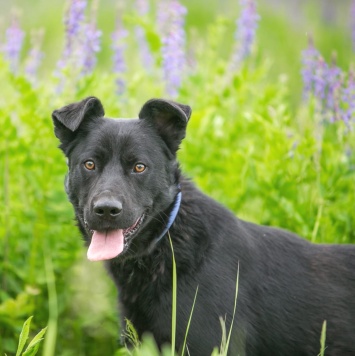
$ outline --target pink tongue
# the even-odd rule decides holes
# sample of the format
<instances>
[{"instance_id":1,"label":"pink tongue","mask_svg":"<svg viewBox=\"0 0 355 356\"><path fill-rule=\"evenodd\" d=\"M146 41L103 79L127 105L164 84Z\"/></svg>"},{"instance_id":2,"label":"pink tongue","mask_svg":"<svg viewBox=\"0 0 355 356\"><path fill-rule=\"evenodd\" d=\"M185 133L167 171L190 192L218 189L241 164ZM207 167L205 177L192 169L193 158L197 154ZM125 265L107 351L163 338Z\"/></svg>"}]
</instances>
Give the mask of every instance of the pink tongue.
<instances>
[{"instance_id":1,"label":"pink tongue","mask_svg":"<svg viewBox=\"0 0 355 356\"><path fill-rule=\"evenodd\" d=\"M94 231L90 245L87 252L87 258L91 261L95 261L106 260L111 259L117 256L122 252L124 247L124 243L123 230L119 229L114 231L102 232Z\"/></svg>"}]
</instances>

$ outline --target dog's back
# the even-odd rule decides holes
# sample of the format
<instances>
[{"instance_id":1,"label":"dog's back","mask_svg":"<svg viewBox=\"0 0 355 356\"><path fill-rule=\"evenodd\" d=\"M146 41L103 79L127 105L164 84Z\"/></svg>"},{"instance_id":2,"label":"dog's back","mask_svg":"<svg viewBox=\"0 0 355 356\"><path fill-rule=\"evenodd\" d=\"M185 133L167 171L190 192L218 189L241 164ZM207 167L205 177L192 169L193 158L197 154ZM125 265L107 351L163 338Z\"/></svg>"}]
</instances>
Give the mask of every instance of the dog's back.
<instances>
[{"instance_id":1,"label":"dog's back","mask_svg":"<svg viewBox=\"0 0 355 356\"><path fill-rule=\"evenodd\" d=\"M75 209L79 227L89 247L88 256L90 260L106 260L106 266L118 288L122 317L131 320L140 337L145 332L152 332L159 346L171 341L172 295L172 253L169 238L170 234L177 268L177 349L182 347L197 287L198 292L187 340L187 346L191 355L209 355L222 341L221 317L225 321L227 330L231 327L235 298L236 282L239 278L236 310L229 353L233 355L317 355L320 349L320 340L323 321L327 322L326 355L355 355L355 301L355 250L354 246L314 245L286 231L252 224L239 220L229 211L202 193L181 175L176 158L176 152L183 137L191 111L187 106L163 100L152 100L144 105L137 120L116 121L105 119L101 103L95 97L54 111L53 118L57 135L61 142L61 148L69 159L69 172L66 184L68 195Z\"/></svg>"}]
</instances>

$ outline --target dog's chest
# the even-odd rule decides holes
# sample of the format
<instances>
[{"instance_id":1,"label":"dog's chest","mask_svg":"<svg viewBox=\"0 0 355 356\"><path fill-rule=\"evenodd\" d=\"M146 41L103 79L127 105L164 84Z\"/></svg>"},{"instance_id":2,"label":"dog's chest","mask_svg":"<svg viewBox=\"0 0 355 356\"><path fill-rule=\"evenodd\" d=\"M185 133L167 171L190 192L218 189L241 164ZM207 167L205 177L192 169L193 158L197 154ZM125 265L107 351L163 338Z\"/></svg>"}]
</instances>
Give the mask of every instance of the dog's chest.
<instances>
[{"instance_id":1,"label":"dog's chest","mask_svg":"<svg viewBox=\"0 0 355 356\"><path fill-rule=\"evenodd\" d=\"M119 298L121 302L127 310L134 309L134 310L143 309L146 304L150 305L150 309L155 305L159 305L159 300L164 293L171 290L171 268L167 268L167 263L163 259L158 262L152 263L148 263L145 261L136 261L131 263L127 263L117 266L111 272L119 291Z\"/></svg>"}]
</instances>

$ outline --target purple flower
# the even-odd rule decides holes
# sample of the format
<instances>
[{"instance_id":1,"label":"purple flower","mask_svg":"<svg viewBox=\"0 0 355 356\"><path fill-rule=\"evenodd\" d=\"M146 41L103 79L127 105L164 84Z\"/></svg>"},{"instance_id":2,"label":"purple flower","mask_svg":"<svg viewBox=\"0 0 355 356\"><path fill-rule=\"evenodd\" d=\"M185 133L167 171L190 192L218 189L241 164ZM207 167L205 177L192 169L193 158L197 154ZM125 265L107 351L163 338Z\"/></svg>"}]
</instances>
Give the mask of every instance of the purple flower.
<instances>
[{"instance_id":1,"label":"purple flower","mask_svg":"<svg viewBox=\"0 0 355 356\"><path fill-rule=\"evenodd\" d=\"M10 68L13 73L15 73L19 70L20 55L23 44L24 37L24 33L20 28L18 19L14 16L12 19L10 27L6 31L6 40L3 46L2 51L5 57L10 63Z\"/></svg>"},{"instance_id":2,"label":"purple flower","mask_svg":"<svg viewBox=\"0 0 355 356\"><path fill-rule=\"evenodd\" d=\"M145 32L143 28L139 26L135 26L135 33L140 54L144 67L149 69L153 67L154 59L149 48L149 46L146 39ZM142 17L146 16L149 11L149 2L146 0L136 0L136 5L137 11L139 16Z\"/></svg>"},{"instance_id":3,"label":"purple flower","mask_svg":"<svg viewBox=\"0 0 355 356\"><path fill-rule=\"evenodd\" d=\"M113 71L116 75L116 82L117 92L119 95L123 93L125 89L125 83L122 77L126 70L126 64L124 56L125 50L126 45L124 43L124 39L127 37L128 33L124 28L122 24L121 20L117 20L115 29L111 36L112 40L112 44L111 47L113 51Z\"/></svg>"},{"instance_id":4,"label":"purple flower","mask_svg":"<svg viewBox=\"0 0 355 356\"><path fill-rule=\"evenodd\" d=\"M306 99L313 90L315 73L317 66L318 60L321 56L317 49L314 46L313 42L311 38L309 38L309 42L308 46L306 50L302 51L301 57L302 63L302 68L301 72L304 86L303 91L303 95Z\"/></svg>"},{"instance_id":5,"label":"purple flower","mask_svg":"<svg viewBox=\"0 0 355 356\"><path fill-rule=\"evenodd\" d=\"M65 50L67 54L71 53L73 45L76 39L76 36L81 32L83 23L85 18L85 10L87 6L87 0L71 0L68 9L64 18L65 29L66 37L66 46Z\"/></svg>"},{"instance_id":6,"label":"purple flower","mask_svg":"<svg viewBox=\"0 0 355 356\"><path fill-rule=\"evenodd\" d=\"M328 83L327 81L328 79L328 66L327 64L322 57L320 57L317 62L314 75L314 93L315 97L319 99L321 101L325 99L325 96Z\"/></svg>"},{"instance_id":7,"label":"purple flower","mask_svg":"<svg viewBox=\"0 0 355 356\"><path fill-rule=\"evenodd\" d=\"M98 30L95 21L92 22L83 26L83 32L85 36L83 40L82 47L82 56L83 60L82 65L82 74L86 75L92 72L96 64L97 60L96 54L100 51L100 39L103 31Z\"/></svg>"},{"instance_id":8,"label":"purple flower","mask_svg":"<svg viewBox=\"0 0 355 356\"><path fill-rule=\"evenodd\" d=\"M186 8L180 4L178 0L169 0L171 1L161 2L158 11L158 22L162 36L162 47L163 67L164 77L168 94L174 97L178 94L178 90L181 85L183 73L186 65L185 46L185 32L184 30L185 16L187 12Z\"/></svg>"},{"instance_id":9,"label":"purple flower","mask_svg":"<svg viewBox=\"0 0 355 356\"><path fill-rule=\"evenodd\" d=\"M340 68L336 66L336 62L334 57L331 65L328 69L327 74L327 92L325 105L330 114L330 121L332 122L336 121L339 117L340 113L340 92L342 85L342 72Z\"/></svg>"},{"instance_id":10,"label":"purple flower","mask_svg":"<svg viewBox=\"0 0 355 356\"><path fill-rule=\"evenodd\" d=\"M32 46L30 50L29 51L25 64L25 73L29 81L33 84L37 83L36 82L38 70L41 64L44 55L42 51L41 50L41 46L43 38L43 31L38 31L40 32L32 33L31 39L32 45Z\"/></svg>"},{"instance_id":11,"label":"purple flower","mask_svg":"<svg viewBox=\"0 0 355 356\"><path fill-rule=\"evenodd\" d=\"M70 66L77 68L82 64L82 60L80 58L82 55L81 43L85 17L85 10L87 6L87 0L70 0L68 8L66 12L63 20L65 28L65 42L64 49L62 55L60 59L57 63L57 69L55 73L60 78L62 75L61 71L70 64Z\"/></svg>"},{"instance_id":12,"label":"purple flower","mask_svg":"<svg viewBox=\"0 0 355 356\"><path fill-rule=\"evenodd\" d=\"M136 0L136 6L138 14L142 16L146 15L149 11L149 1L147 0Z\"/></svg>"},{"instance_id":13,"label":"purple flower","mask_svg":"<svg viewBox=\"0 0 355 356\"><path fill-rule=\"evenodd\" d=\"M341 118L348 127L351 120L352 120L355 114L355 75L353 70L351 69L348 76L347 86L342 88L342 93L341 98L345 107L341 112Z\"/></svg>"},{"instance_id":14,"label":"purple flower","mask_svg":"<svg viewBox=\"0 0 355 356\"><path fill-rule=\"evenodd\" d=\"M355 0L352 0L350 11L350 21L351 29L352 45L354 52L355 50Z\"/></svg>"},{"instance_id":15,"label":"purple flower","mask_svg":"<svg viewBox=\"0 0 355 356\"><path fill-rule=\"evenodd\" d=\"M241 13L239 17L236 22L236 26L237 28L235 34L236 44L236 48L235 52L233 56L233 63L238 66L244 59L250 55L256 34L256 30L258 26L258 21L261 19L256 10L256 3L252 0L240 0L241 9Z\"/></svg>"},{"instance_id":16,"label":"purple flower","mask_svg":"<svg viewBox=\"0 0 355 356\"><path fill-rule=\"evenodd\" d=\"M153 67L154 59L149 48L146 38L145 33L143 28L137 26L135 29L135 34L137 39L137 43L139 48L141 59L144 65L144 67L149 69Z\"/></svg>"},{"instance_id":17,"label":"purple flower","mask_svg":"<svg viewBox=\"0 0 355 356\"><path fill-rule=\"evenodd\" d=\"M330 66L327 64L320 54L314 47L311 40L308 48L302 54L302 58L303 66L302 73L304 84L304 92L305 96L313 95L316 100L318 113L322 118L333 122L341 120L349 127L350 122L355 114L355 75L351 69L348 75L347 85L345 87L345 74L336 64L336 59L334 55Z\"/></svg>"}]
</instances>

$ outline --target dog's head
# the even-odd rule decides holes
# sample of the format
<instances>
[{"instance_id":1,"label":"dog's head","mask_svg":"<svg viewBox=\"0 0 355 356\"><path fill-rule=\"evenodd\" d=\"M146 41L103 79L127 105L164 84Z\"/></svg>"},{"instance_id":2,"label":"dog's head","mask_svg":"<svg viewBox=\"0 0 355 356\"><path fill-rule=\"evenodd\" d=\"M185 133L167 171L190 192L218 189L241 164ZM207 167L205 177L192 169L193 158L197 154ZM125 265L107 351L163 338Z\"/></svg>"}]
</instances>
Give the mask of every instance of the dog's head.
<instances>
[{"instance_id":1,"label":"dog's head","mask_svg":"<svg viewBox=\"0 0 355 356\"><path fill-rule=\"evenodd\" d=\"M89 245L88 258L92 260L104 260L122 256L143 255L166 224L166 216L171 209L179 189L179 171L175 153L185 135L187 123L191 114L191 107L162 99L153 99L144 104L139 114L139 119L117 120L104 118L104 110L100 101L93 96L54 111L52 115L56 135L61 142L60 147L67 157L69 169L65 184L68 197L74 207L79 226Z\"/></svg>"}]
</instances>

